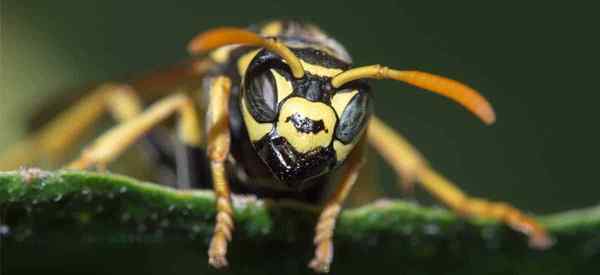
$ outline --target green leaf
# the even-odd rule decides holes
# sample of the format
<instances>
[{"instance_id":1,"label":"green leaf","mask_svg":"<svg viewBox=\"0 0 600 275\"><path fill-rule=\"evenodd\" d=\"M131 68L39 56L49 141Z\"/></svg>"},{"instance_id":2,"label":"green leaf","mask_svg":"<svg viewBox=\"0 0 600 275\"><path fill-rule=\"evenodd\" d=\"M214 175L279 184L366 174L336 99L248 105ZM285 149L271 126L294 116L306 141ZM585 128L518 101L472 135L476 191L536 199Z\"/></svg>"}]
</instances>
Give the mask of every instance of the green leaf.
<instances>
[{"instance_id":1,"label":"green leaf","mask_svg":"<svg viewBox=\"0 0 600 275\"><path fill-rule=\"evenodd\" d=\"M46 271L82 273L129 273L168 274L175 273L216 274L310 274L307 264L313 254L312 237L318 211L317 207L284 201L276 202L241 196L234 197L236 229L229 251L230 267L225 271L215 271L208 267L206 252L215 212L213 194L207 191L192 191L184 192L118 175L68 171L48 172L30 169L17 172L0 173L0 204L2 215L0 226L2 256L0 262L7 274ZM554 247L545 251L528 249L526 237L495 222L476 219L464 220L443 209L425 207L399 200L377 202L363 207L345 210L339 219L335 237L336 250L332 274L349 274L381 273L388 274L589 274L600 269L600 207L572 211L539 217L557 241Z\"/></svg>"}]
</instances>

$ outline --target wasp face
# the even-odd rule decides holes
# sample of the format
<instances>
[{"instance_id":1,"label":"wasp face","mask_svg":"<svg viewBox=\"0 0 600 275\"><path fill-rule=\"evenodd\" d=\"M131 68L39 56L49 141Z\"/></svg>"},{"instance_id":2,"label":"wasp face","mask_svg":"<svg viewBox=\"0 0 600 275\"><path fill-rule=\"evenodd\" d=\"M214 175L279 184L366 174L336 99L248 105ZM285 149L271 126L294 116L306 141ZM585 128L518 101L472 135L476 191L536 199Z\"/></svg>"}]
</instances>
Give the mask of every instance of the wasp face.
<instances>
[{"instance_id":1,"label":"wasp face","mask_svg":"<svg viewBox=\"0 0 600 275\"><path fill-rule=\"evenodd\" d=\"M306 52L296 52L301 59L307 73L300 79L294 79L285 63L276 56L266 52L259 53L249 65L244 78L241 105L244 121L254 148L259 156L270 169L276 178L285 183L291 188L301 189L303 182L324 174L342 163L356 144L364 130L371 111L371 105L367 86L363 83L353 83L335 90L330 83L331 77L341 72L346 65L334 63L322 52L313 50ZM312 64L307 61L323 60L330 61Z\"/></svg>"}]
</instances>

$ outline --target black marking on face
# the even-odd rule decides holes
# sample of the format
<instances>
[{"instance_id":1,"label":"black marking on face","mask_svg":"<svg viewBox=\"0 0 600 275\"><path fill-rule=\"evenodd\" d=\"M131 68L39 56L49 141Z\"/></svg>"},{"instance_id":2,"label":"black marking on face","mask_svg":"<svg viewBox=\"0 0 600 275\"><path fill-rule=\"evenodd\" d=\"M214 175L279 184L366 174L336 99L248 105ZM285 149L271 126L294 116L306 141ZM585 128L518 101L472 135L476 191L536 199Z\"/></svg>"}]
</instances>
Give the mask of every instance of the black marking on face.
<instances>
[{"instance_id":1,"label":"black marking on face","mask_svg":"<svg viewBox=\"0 0 600 275\"><path fill-rule=\"evenodd\" d=\"M336 165L335 153L331 147L323 148L322 147L304 154L297 152L289 142L283 137L269 135L254 144L258 154L278 180L286 184L289 188L296 189L301 189L305 187L301 184L328 172Z\"/></svg>"},{"instance_id":2,"label":"black marking on face","mask_svg":"<svg viewBox=\"0 0 600 275\"><path fill-rule=\"evenodd\" d=\"M311 81L309 85L308 85L306 89L305 98L311 101L317 101L321 99L322 91L320 83L316 81Z\"/></svg>"},{"instance_id":3,"label":"black marking on face","mask_svg":"<svg viewBox=\"0 0 600 275\"><path fill-rule=\"evenodd\" d=\"M308 86L307 84L305 87L304 92L304 97L309 100L312 101L317 101L321 100L323 93L322 84L320 81L316 80L307 81Z\"/></svg>"},{"instance_id":4,"label":"black marking on face","mask_svg":"<svg viewBox=\"0 0 600 275\"><path fill-rule=\"evenodd\" d=\"M344 110L340 117L339 123L336 130L336 138L345 144L352 142L355 137L360 134L365 127L372 109L371 101L368 94L363 92L364 93L359 93L352 98Z\"/></svg>"},{"instance_id":5,"label":"black marking on face","mask_svg":"<svg viewBox=\"0 0 600 275\"><path fill-rule=\"evenodd\" d=\"M302 97L310 101L317 102L322 102L329 105L332 96L334 91L330 84L330 78L314 75L307 72L304 79L295 81L293 82L294 88L294 95Z\"/></svg>"},{"instance_id":6,"label":"black marking on face","mask_svg":"<svg viewBox=\"0 0 600 275\"><path fill-rule=\"evenodd\" d=\"M290 120L298 132L303 133L309 133L316 134L324 130L327 134L329 129L326 129L323 120L313 120L299 113L294 113L294 114L286 118L285 122L290 122Z\"/></svg>"}]
</instances>

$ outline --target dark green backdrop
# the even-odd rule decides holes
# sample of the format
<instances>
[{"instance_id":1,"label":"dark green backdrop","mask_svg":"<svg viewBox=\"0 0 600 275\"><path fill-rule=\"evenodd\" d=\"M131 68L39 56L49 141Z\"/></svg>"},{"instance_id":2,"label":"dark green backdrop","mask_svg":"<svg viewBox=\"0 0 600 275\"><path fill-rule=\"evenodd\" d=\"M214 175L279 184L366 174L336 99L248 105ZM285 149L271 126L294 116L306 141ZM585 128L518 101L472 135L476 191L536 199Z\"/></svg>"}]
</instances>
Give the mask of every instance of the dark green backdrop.
<instances>
[{"instance_id":1,"label":"dark green backdrop","mask_svg":"<svg viewBox=\"0 0 600 275\"><path fill-rule=\"evenodd\" d=\"M597 8L564 3L560 4L496 4L486 1L475 3L412 1L377 3L373 1L319 2L285 1L172 1L29 1L3 0L2 5L0 104L0 150L22 135L28 113L68 88L77 87L90 82L108 80L131 72L147 70L185 58L185 44L194 34L212 27L227 25L241 26L272 18L289 17L300 18L316 23L346 45L358 64L381 63L400 68L425 70L462 80L479 89L496 107L498 123L487 128L467 112L446 100L397 83L379 82L375 84L376 112L415 143L434 165L472 194L510 202L525 210L544 213L593 205L599 202L600 187L596 174L599 150L597 66L600 61ZM381 182L393 181L391 170L380 164ZM382 186L392 196L400 195L393 188ZM425 202L428 198L420 194L418 199Z\"/></svg>"},{"instance_id":2,"label":"dark green backdrop","mask_svg":"<svg viewBox=\"0 0 600 275\"><path fill-rule=\"evenodd\" d=\"M24 122L27 112L62 90L94 81L106 80L131 72L154 68L186 57L185 44L197 32L221 25L245 25L271 18L288 17L301 18L316 23L347 45L357 64L382 63L401 68L416 68L460 79L479 89L495 106L498 116L497 125L485 127L469 114L448 101L397 83L383 82L375 84L377 113L412 140L434 164L472 194L510 201L527 210L545 212L585 206L599 202L600 186L595 176L598 150L598 90L596 70L599 59L597 33L598 20L592 7L551 3L508 5L481 3L445 4L424 1L335 3L330 1L309 2L261 1L195 1L173 3L145 1L21 1L2 1L2 94L4 99L0 104L0 122L3 129L9 124L18 126ZM17 131L3 131L0 138L0 148L4 148L21 134ZM380 168L386 176L392 176L388 168Z\"/></svg>"}]
</instances>

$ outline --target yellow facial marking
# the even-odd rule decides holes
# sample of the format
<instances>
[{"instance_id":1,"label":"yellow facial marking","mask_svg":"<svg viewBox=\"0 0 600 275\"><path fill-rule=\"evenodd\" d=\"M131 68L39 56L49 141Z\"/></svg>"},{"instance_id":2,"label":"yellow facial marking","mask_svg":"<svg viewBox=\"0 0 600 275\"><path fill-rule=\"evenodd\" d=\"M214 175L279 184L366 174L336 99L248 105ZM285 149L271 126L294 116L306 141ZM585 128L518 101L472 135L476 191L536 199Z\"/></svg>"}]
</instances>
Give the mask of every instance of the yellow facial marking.
<instances>
[{"instance_id":1,"label":"yellow facial marking","mask_svg":"<svg viewBox=\"0 0 600 275\"><path fill-rule=\"evenodd\" d=\"M258 53L258 52L263 49L256 49L245 54L238 59L238 73L242 76L244 76L246 71L252 60Z\"/></svg>"},{"instance_id":2,"label":"yellow facial marking","mask_svg":"<svg viewBox=\"0 0 600 275\"><path fill-rule=\"evenodd\" d=\"M251 142L255 142L259 140L268 133L270 132L273 127L273 123L260 123L255 120L249 112L247 108L246 103L244 99L242 99L242 109L243 117Z\"/></svg>"},{"instance_id":3,"label":"yellow facial marking","mask_svg":"<svg viewBox=\"0 0 600 275\"><path fill-rule=\"evenodd\" d=\"M210 56L215 62L220 63L225 63L228 59L231 52L235 49L239 47L239 45L229 45L218 48L210 53Z\"/></svg>"},{"instance_id":4,"label":"yellow facial marking","mask_svg":"<svg viewBox=\"0 0 600 275\"><path fill-rule=\"evenodd\" d=\"M269 23L262 28L260 32L262 36L278 36L281 32L283 28L282 24L278 21L274 21L274 22Z\"/></svg>"},{"instance_id":5,"label":"yellow facial marking","mask_svg":"<svg viewBox=\"0 0 600 275\"><path fill-rule=\"evenodd\" d=\"M306 153L320 147L327 147L331 142L333 137L335 124L337 119L332 108L325 104L320 102L312 102L300 97L294 97L289 99L282 105L277 123L277 132L283 137L300 153ZM322 121L324 129L316 133L309 132L307 133L299 131L288 118L297 113L314 121Z\"/></svg>"},{"instance_id":6,"label":"yellow facial marking","mask_svg":"<svg viewBox=\"0 0 600 275\"><path fill-rule=\"evenodd\" d=\"M344 71L342 69L330 68L325 67L308 63L302 60L300 60L304 70L310 73L315 75L328 77L332 77L342 72Z\"/></svg>"},{"instance_id":7,"label":"yellow facial marking","mask_svg":"<svg viewBox=\"0 0 600 275\"><path fill-rule=\"evenodd\" d=\"M339 117L340 116L341 116L345 108L353 97L359 92L355 90L351 92L343 91L345 92L337 92L331 100L332 106L335 110Z\"/></svg>"},{"instance_id":8,"label":"yellow facial marking","mask_svg":"<svg viewBox=\"0 0 600 275\"><path fill-rule=\"evenodd\" d=\"M293 92L293 87L291 83L284 77L275 70L271 68L271 71L274 77L276 83L278 103L279 103Z\"/></svg>"},{"instance_id":9,"label":"yellow facial marking","mask_svg":"<svg viewBox=\"0 0 600 275\"><path fill-rule=\"evenodd\" d=\"M341 161L345 160L348 155L356 145L355 142L346 145L341 142L337 140L334 140L333 145L334 150L336 154L337 161Z\"/></svg>"}]
</instances>

